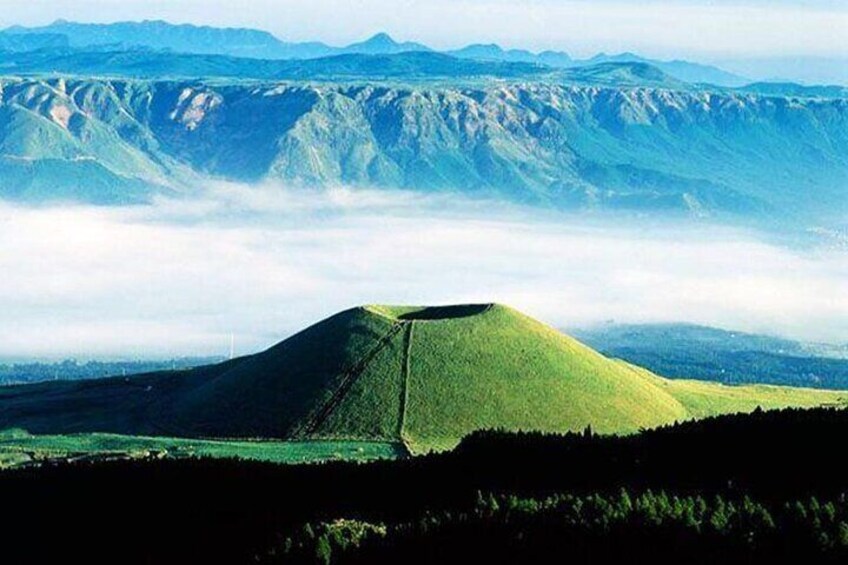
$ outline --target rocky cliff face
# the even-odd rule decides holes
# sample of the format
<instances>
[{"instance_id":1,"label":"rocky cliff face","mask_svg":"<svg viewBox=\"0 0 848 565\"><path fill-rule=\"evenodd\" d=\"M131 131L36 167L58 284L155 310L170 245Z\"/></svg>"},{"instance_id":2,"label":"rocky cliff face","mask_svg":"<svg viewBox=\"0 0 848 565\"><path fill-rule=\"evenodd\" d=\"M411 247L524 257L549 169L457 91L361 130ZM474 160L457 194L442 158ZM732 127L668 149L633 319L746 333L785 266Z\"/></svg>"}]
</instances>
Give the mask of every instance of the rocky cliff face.
<instances>
[{"instance_id":1,"label":"rocky cliff face","mask_svg":"<svg viewBox=\"0 0 848 565\"><path fill-rule=\"evenodd\" d=\"M186 170L227 179L252 182L272 179L307 185L345 184L476 193L547 206L682 210L706 214L809 215L844 212L848 198L848 100L841 98L801 98L732 92L679 90L649 87L615 87L493 83L467 88L433 84L419 86L272 84L145 81L0 79L0 180L5 197L48 197L52 192L84 199L103 199L77 178L109 186L107 201L139 198L152 188L178 187Z\"/></svg>"}]
</instances>

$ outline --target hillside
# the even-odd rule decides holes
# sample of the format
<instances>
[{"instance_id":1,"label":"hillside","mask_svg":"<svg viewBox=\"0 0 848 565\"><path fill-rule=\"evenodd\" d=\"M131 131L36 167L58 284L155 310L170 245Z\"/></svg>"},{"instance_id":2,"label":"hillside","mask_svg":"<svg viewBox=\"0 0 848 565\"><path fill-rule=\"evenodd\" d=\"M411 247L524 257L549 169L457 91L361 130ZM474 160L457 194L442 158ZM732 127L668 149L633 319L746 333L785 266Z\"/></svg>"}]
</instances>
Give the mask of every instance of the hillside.
<instances>
[{"instance_id":1,"label":"hillside","mask_svg":"<svg viewBox=\"0 0 848 565\"><path fill-rule=\"evenodd\" d=\"M443 307L361 307L339 313L258 354L193 370L81 382L60 382L0 388L0 429L17 428L40 434L99 432L135 435L190 437L361 440L404 443L415 452L453 447L466 433L483 428L520 429L559 432L591 427L601 433L627 433L693 417L782 406L812 406L842 402L843 393L759 386L734 388L684 381L669 381L623 362L609 359L549 327L507 307L495 304Z\"/></svg>"},{"instance_id":2,"label":"hillside","mask_svg":"<svg viewBox=\"0 0 848 565\"><path fill-rule=\"evenodd\" d=\"M167 186L178 189L182 170L242 182L277 181L311 186L344 185L449 191L567 209L607 209L753 219L809 225L841 220L848 204L844 191L848 178L848 98L781 98L750 93L614 85L615 81L665 79L646 66L603 66L580 69L584 82L566 85L543 82L483 82L461 86L442 81L407 86L374 80L352 85L300 83L250 83L194 80L0 79L0 145L2 197L28 201L50 199L51 191L86 201L136 201ZM404 61L443 55L415 54Z\"/></svg>"},{"instance_id":3,"label":"hillside","mask_svg":"<svg viewBox=\"0 0 848 565\"><path fill-rule=\"evenodd\" d=\"M691 378L734 384L756 383L830 389L848 389L848 345L833 345L801 342L768 336L730 331L695 325L679 324L606 325L574 331L574 335L589 345L607 355L623 359L671 378Z\"/></svg>"}]
</instances>

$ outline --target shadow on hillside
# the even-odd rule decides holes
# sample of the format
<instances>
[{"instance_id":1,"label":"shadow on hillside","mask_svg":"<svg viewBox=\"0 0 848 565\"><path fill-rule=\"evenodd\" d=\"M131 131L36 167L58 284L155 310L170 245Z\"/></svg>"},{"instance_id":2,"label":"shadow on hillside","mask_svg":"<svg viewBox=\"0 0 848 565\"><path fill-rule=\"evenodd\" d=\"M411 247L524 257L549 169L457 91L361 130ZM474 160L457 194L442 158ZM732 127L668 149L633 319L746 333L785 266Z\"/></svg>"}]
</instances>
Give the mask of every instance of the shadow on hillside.
<instances>
[{"instance_id":1,"label":"shadow on hillside","mask_svg":"<svg viewBox=\"0 0 848 565\"><path fill-rule=\"evenodd\" d=\"M397 318L403 320L436 320L469 317L480 314L491 308L492 304L469 304L467 305L437 306L433 307L427 307L417 310L401 314Z\"/></svg>"}]
</instances>

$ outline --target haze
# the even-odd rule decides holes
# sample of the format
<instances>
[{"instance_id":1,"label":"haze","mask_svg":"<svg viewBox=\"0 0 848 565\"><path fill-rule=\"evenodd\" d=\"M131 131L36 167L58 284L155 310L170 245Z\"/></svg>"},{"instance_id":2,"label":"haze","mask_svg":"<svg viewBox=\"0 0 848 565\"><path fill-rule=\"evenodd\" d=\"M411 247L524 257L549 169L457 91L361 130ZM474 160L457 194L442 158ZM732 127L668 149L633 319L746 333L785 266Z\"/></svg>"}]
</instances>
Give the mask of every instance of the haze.
<instances>
[{"instance_id":1,"label":"haze","mask_svg":"<svg viewBox=\"0 0 848 565\"><path fill-rule=\"evenodd\" d=\"M161 201L153 206L118 208L65 207L23 208L0 204L0 310L16 323L0 325L0 358L141 357L228 353L230 333L235 334L237 354L260 350L313 322L342 309L364 303L409 303L504 302L560 328L601 322L686 321L813 340L843 341L848 333L848 252L837 250L797 251L767 242L753 233L706 225L627 226L493 204L402 193L335 189L323 193L291 191L277 185L258 188L219 184L201 201Z\"/></svg>"},{"instance_id":2,"label":"haze","mask_svg":"<svg viewBox=\"0 0 848 565\"><path fill-rule=\"evenodd\" d=\"M848 5L834 0L821 0L802 2L754 0L725 1L687 0L640 2L632 0L580 1L535 0L516 2L501 0L362 0L354 2L339 0L316 0L307 3L291 0L251 0L236 3L220 0L151 1L147 0L78 0L72 3L55 0L28 2L14 0L1 2L0 25L43 25L60 18L78 21L103 22L162 18L173 22L261 28L289 41L320 40L339 45L362 39L383 30L403 39L421 41L442 49L474 42L497 42L510 47L566 50L580 57L600 52L637 51L646 56L673 58L692 57L707 60L743 59L753 57L793 56L848 57Z\"/></svg>"}]
</instances>

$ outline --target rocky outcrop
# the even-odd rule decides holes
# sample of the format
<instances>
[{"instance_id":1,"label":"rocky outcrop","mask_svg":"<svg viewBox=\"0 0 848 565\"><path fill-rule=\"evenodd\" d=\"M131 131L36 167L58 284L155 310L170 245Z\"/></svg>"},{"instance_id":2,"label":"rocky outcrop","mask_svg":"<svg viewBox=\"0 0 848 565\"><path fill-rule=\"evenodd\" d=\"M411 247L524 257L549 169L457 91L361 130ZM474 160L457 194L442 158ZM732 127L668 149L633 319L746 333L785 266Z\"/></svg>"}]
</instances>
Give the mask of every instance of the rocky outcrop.
<instances>
[{"instance_id":1,"label":"rocky outcrop","mask_svg":"<svg viewBox=\"0 0 848 565\"><path fill-rule=\"evenodd\" d=\"M844 212L848 187L848 100L841 98L807 98L706 90L490 82L472 88L430 83L418 86L284 83L276 84L164 81L54 80L0 79L0 156L20 162L91 160L116 177L155 186L178 186L182 170L238 181L255 182L269 179L307 185L348 184L358 186L459 191L548 206L687 211L698 214L812 215ZM1 165L0 179L8 176L7 165ZM15 193L4 180L4 194Z\"/></svg>"}]
</instances>

